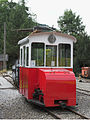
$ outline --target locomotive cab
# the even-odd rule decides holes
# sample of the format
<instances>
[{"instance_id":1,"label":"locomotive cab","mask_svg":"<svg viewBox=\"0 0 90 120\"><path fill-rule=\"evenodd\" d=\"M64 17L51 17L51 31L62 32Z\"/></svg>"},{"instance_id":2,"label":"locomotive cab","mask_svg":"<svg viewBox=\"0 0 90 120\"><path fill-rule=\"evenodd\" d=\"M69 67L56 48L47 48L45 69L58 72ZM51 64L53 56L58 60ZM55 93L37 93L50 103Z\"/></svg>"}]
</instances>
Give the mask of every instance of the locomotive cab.
<instances>
[{"instance_id":1,"label":"locomotive cab","mask_svg":"<svg viewBox=\"0 0 90 120\"><path fill-rule=\"evenodd\" d=\"M20 72L19 83L19 92L25 96L29 101L39 104L43 105L46 107L50 107L64 105L64 104L67 106L75 106L76 104L76 81L75 76L73 72L73 42L76 42L76 39L72 36L65 34L60 33L60 32L51 31L49 32L34 32L25 38L19 41L18 43L20 46L20 68L19 74Z\"/></svg>"}]
</instances>

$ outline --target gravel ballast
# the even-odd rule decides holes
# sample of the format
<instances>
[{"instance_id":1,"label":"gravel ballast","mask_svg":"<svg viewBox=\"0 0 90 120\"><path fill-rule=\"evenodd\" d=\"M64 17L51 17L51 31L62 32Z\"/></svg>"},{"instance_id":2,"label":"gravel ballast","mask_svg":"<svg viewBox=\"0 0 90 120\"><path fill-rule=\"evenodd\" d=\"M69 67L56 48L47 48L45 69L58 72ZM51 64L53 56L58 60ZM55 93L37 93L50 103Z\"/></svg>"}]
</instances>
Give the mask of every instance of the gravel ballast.
<instances>
[{"instance_id":1,"label":"gravel ballast","mask_svg":"<svg viewBox=\"0 0 90 120\"><path fill-rule=\"evenodd\" d=\"M35 105L30 103L25 100L24 96L21 95L18 91L18 90L13 87L11 84L7 83L9 81L5 80L1 75L0 78L0 88L9 88L7 89L0 89L0 119L54 119L51 115L46 112L41 108ZM74 110L88 117L89 119L90 117L90 96L85 95L81 93L80 93L77 91L78 106L74 107L70 107ZM68 111L64 110L60 108L51 108L49 109L57 115L61 115L59 116L63 119L79 119L81 118L77 115L75 115L75 114ZM88 84L89 87L90 84L90 83L85 83L81 83L77 81L77 86L78 88L82 88L88 90L86 89L90 90L88 89L90 88L86 86ZM8 89L10 88L14 88L14 89Z\"/></svg>"}]
</instances>

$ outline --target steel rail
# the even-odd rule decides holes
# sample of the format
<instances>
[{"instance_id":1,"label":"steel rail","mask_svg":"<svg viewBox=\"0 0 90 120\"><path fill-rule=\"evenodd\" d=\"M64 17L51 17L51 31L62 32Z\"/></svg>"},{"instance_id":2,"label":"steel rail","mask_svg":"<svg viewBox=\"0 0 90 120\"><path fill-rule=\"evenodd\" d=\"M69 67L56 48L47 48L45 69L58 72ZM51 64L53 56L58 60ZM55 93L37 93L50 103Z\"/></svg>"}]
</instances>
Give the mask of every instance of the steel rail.
<instances>
[{"instance_id":1,"label":"steel rail","mask_svg":"<svg viewBox=\"0 0 90 120\"><path fill-rule=\"evenodd\" d=\"M13 79L11 76L7 75L3 75L3 79L4 78L16 88L14 89L18 89L14 83L13 83L7 78L5 77L9 77Z\"/></svg>"},{"instance_id":2,"label":"steel rail","mask_svg":"<svg viewBox=\"0 0 90 120\"><path fill-rule=\"evenodd\" d=\"M90 93L88 93L85 91L84 91L77 89L76 91L80 93L85 95L90 96ZM85 94L85 92L86 92L86 93Z\"/></svg>"},{"instance_id":3,"label":"steel rail","mask_svg":"<svg viewBox=\"0 0 90 120\"><path fill-rule=\"evenodd\" d=\"M69 108L65 108L65 110L69 111L73 113L74 113L79 116L83 119L90 119L90 118L86 117L88 116L82 115L82 114L75 111ZM47 112L53 117L56 119L63 119L58 115L57 115L53 112L47 109L48 108L43 108L43 110ZM70 119L71 119L71 118L70 117Z\"/></svg>"},{"instance_id":4,"label":"steel rail","mask_svg":"<svg viewBox=\"0 0 90 120\"><path fill-rule=\"evenodd\" d=\"M43 110L47 112L53 117L56 119L63 119L61 117L57 115L53 112L44 107Z\"/></svg>"},{"instance_id":5,"label":"steel rail","mask_svg":"<svg viewBox=\"0 0 90 120\"><path fill-rule=\"evenodd\" d=\"M8 88L0 88L0 90L12 89L16 90L16 88L10 87Z\"/></svg>"},{"instance_id":6,"label":"steel rail","mask_svg":"<svg viewBox=\"0 0 90 120\"><path fill-rule=\"evenodd\" d=\"M9 77L13 79L10 75L7 74L5 75L2 74L3 77Z\"/></svg>"},{"instance_id":7,"label":"steel rail","mask_svg":"<svg viewBox=\"0 0 90 120\"><path fill-rule=\"evenodd\" d=\"M84 93L80 91L76 91L78 92L85 95L90 96L90 94Z\"/></svg>"},{"instance_id":8,"label":"steel rail","mask_svg":"<svg viewBox=\"0 0 90 120\"><path fill-rule=\"evenodd\" d=\"M85 90L80 88L76 88L76 89L87 92L90 92L89 90Z\"/></svg>"},{"instance_id":9,"label":"steel rail","mask_svg":"<svg viewBox=\"0 0 90 120\"><path fill-rule=\"evenodd\" d=\"M71 111L71 112L76 114L77 115L78 115L84 119L90 119L90 118L86 117L88 116L82 115L82 114L75 111L69 108L65 108L69 111Z\"/></svg>"}]
</instances>

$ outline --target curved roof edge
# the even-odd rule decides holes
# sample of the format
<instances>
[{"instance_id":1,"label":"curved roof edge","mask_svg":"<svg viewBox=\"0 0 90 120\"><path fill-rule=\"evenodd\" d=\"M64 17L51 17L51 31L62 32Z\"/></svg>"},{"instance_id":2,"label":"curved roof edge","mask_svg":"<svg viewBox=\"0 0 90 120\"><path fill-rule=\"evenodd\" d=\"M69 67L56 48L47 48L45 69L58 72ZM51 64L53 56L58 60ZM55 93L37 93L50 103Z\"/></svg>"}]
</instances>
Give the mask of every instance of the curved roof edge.
<instances>
[{"instance_id":1,"label":"curved roof edge","mask_svg":"<svg viewBox=\"0 0 90 120\"><path fill-rule=\"evenodd\" d=\"M74 36L63 33L58 32L54 31L52 32L34 32L29 35L29 37L34 36L47 34L54 34L59 36L66 37L73 40L75 44L77 41L77 40Z\"/></svg>"},{"instance_id":2,"label":"curved roof edge","mask_svg":"<svg viewBox=\"0 0 90 120\"><path fill-rule=\"evenodd\" d=\"M48 34L52 34L64 37L68 38L73 40L75 44L77 41L77 39L73 36L66 34L58 32L52 31L54 32L34 32L32 33L28 36L24 38L18 42L18 45L23 44L29 42L29 37L41 35Z\"/></svg>"},{"instance_id":3,"label":"curved roof edge","mask_svg":"<svg viewBox=\"0 0 90 120\"><path fill-rule=\"evenodd\" d=\"M29 42L29 38L28 40L29 36L28 36L24 38L19 41L18 40L18 45L23 44Z\"/></svg>"}]
</instances>

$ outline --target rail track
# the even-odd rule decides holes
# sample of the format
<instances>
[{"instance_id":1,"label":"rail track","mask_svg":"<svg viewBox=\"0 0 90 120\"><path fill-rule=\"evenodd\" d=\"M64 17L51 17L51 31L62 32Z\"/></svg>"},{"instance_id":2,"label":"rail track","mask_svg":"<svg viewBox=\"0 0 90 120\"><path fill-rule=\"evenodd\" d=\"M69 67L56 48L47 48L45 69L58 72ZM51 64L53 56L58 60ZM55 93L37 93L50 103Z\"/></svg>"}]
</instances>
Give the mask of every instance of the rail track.
<instances>
[{"instance_id":1,"label":"rail track","mask_svg":"<svg viewBox=\"0 0 90 120\"><path fill-rule=\"evenodd\" d=\"M88 117L78 112L75 111L76 110L70 109L70 108L65 108L65 110L67 110L67 112L70 112L73 113L82 119L90 119L90 118L87 117ZM59 114L56 114L56 113L50 110L48 108L43 108L46 112L48 112L53 118L55 118L55 119L64 119ZM70 113L68 113L69 115ZM76 117L75 118L76 119ZM67 113L66 113L67 114ZM70 119L71 119L71 118Z\"/></svg>"},{"instance_id":2,"label":"rail track","mask_svg":"<svg viewBox=\"0 0 90 120\"><path fill-rule=\"evenodd\" d=\"M14 86L15 87L4 87L6 88L1 87L0 90L4 90L13 89L17 89L17 88L13 82L14 81L10 81L9 77L10 78L13 79L10 75L4 74L6 75L1 74L1 77L2 75L4 79L5 78L8 82ZM8 76L9 78L7 78ZM1 85L1 84L0 83L0 85Z\"/></svg>"},{"instance_id":3,"label":"rail track","mask_svg":"<svg viewBox=\"0 0 90 120\"><path fill-rule=\"evenodd\" d=\"M76 88L76 91L80 93L85 95L90 96L90 91L89 90L85 90L80 88Z\"/></svg>"},{"instance_id":4,"label":"rail track","mask_svg":"<svg viewBox=\"0 0 90 120\"><path fill-rule=\"evenodd\" d=\"M79 88L76 89L87 92L90 92L89 90L86 90Z\"/></svg>"},{"instance_id":5,"label":"rail track","mask_svg":"<svg viewBox=\"0 0 90 120\"><path fill-rule=\"evenodd\" d=\"M6 74L7 75L3 75L2 73L3 78L4 78L15 87L12 89L18 89L18 87L14 84L15 83L7 78L8 77L12 79L13 79L11 76ZM7 88L10 89L12 88ZM7 89L6 87L5 89Z\"/></svg>"},{"instance_id":6,"label":"rail track","mask_svg":"<svg viewBox=\"0 0 90 120\"><path fill-rule=\"evenodd\" d=\"M8 88L0 88L0 90L3 90L14 89L16 90L16 88L10 87Z\"/></svg>"},{"instance_id":7,"label":"rail track","mask_svg":"<svg viewBox=\"0 0 90 120\"><path fill-rule=\"evenodd\" d=\"M57 115L53 112L46 108L43 108L43 110L50 114L54 119L60 119L62 118L58 115Z\"/></svg>"},{"instance_id":8,"label":"rail track","mask_svg":"<svg viewBox=\"0 0 90 120\"><path fill-rule=\"evenodd\" d=\"M89 118L81 113L80 113L74 109L67 107L64 109L68 111L66 112L70 112L73 113L78 116L82 119L90 119L90 118ZM51 110L47 109L49 108L44 108L46 112L47 112L56 119L62 119L62 117L58 114L57 114ZM85 90L83 89L77 88L77 92L78 92L85 95L90 96L90 91L89 90ZM71 119L71 118L70 117L70 119ZM76 118L75 117L75 119L76 119Z\"/></svg>"},{"instance_id":9,"label":"rail track","mask_svg":"<svg viewBox=\"0 0 90 120\"><path fill-rule=\"evenodd\" d=\"M75 113L75 114L80 116L81 118L86 119L90 119L90 118L86 117L88 116L82 115L82 113L80 113L72 109L68 108L66 108L67 110L72 112Z\"/></svg>"},{"instance_id":10,"label":"rail track","mask_svg":"<svg viewBox=\"0 0 90 120\"><path fill-rule=\"evenodd\" d=\"M43 107L41 108L45 111L55 119L62 119L61 115L55 113L55 111L53 111L47 108ZM66 112L69 112L73 113L78 116L82 119L90 119L90 118L89 118L81 113L78 112L68 107L64 109L68 111ZM0 89L4 90L5 89L17 89L17 88L14 83L10 81L7 77L13 78L9 75L3 75L4 78L14 86L14 88L0 88ZM90 96L90 94L87 94L90 93L90 91L81 89L79 88L77 88L77 92L79 92L86 95ZM84 93L85 91L86 93ZM71 113L67 113L69 114ZM41 106L40 105L40 107L41 107Z\"/></svg>"}]
</instances>

